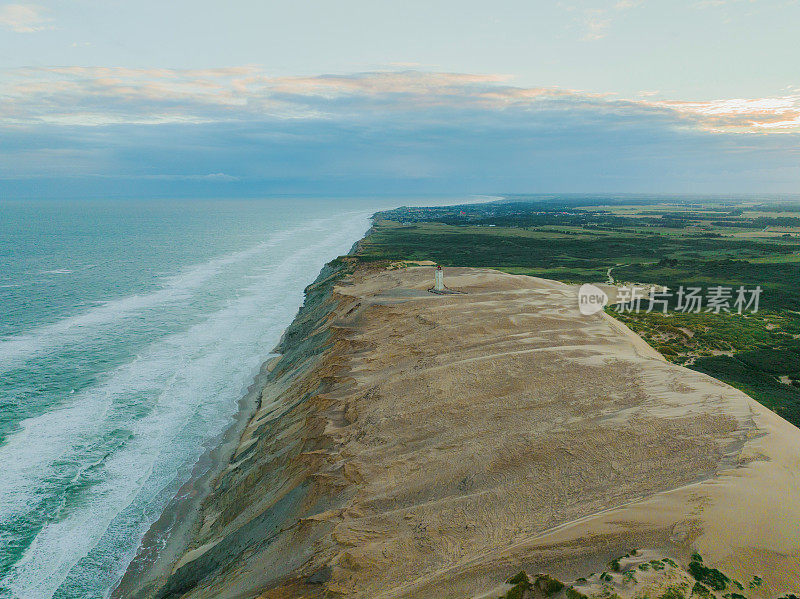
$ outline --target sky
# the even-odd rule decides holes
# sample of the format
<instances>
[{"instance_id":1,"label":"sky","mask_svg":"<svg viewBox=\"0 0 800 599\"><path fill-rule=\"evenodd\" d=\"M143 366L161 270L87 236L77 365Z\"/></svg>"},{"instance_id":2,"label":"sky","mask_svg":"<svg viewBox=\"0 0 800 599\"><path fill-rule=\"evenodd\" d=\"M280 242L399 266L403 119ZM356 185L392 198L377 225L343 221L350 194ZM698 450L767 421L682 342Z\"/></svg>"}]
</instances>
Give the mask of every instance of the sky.
<instances>
[{"instance_id":1,"label":"sky","mask_svg":"<svg viewBox=\"0 0 800 599\"><path fill-rule=\"evenodd\" d=\"M800 193L800 2L796 0L497 0L490 2L435 0L243 1L68 0L4 3L0 0L0 197L328 194L589 192L668 193Z\"/></svg>"}]
</instances>

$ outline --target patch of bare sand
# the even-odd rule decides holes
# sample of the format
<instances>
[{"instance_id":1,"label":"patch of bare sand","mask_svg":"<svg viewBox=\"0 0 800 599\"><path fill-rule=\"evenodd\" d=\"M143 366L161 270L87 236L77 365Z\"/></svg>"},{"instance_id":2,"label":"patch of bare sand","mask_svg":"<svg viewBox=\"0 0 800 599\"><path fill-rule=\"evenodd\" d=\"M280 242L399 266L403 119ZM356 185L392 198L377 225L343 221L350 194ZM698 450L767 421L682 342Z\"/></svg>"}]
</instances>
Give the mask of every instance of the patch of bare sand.
<instances>
[{"instance_id":1,"label":"patch of bare sand","mask_svg":"<svg viewBox=\"0 0 800 599\"><path fill-rule=\"evenodd\" d=\"M679 558L698 548L708 562L743 579L761 575L763 596L793 590L800 567L800 432L738 391L701 374L668 363L627 328L604 315L582 316L577 309L576 288L551 281L478 269L446 269L446 284L465 294L440 296L427 293L433 269L421 268L358 272L336 289L338 307L326 324L336 337L320 361L265 401L243 439L236 482L223 484L204 506L204 523L193 553L183 558L184 572L210 548L263 523L264 514L287 509L282 502L300 489L284 522L262 533L269 543L250 543L229 565L215 563L204 583L184 596L243 596L261 588L264 597L476 597L519 570L546 571L568 580L635 548L648 547Z\"/></svg>"}]
</instances>

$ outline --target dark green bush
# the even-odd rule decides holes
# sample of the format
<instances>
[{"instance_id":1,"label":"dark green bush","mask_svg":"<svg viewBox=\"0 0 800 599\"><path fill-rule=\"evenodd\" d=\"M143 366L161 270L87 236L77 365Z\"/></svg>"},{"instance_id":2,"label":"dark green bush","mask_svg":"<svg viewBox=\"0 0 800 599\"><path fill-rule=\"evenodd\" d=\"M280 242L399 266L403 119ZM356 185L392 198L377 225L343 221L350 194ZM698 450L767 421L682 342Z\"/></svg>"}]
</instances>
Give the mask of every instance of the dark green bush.
<instances>
[{"instance_id":1,"label":"dark green bush","mask_svg":"<svg viewBox=\"0 0 800 599\"><path fill-rule=\"evenodd\" d=\"M728 577L718 570L704 566L701 562L696 561L692 561L688 567L688 571L696 580L705 584L714 590L724 590L730 581Z\"/></svg>"},{"instance_id":2,"label":"dark green bush","mask_svg":"<svg viewBox=\"0 0 800 599\"><path fill-rule=\"evenodd\" d=\"M545 574L538 574L534 583L534 587L543 593L547 597L556 593L563 589L565 585L560 581Z\"/></svg>"}]
</instances>

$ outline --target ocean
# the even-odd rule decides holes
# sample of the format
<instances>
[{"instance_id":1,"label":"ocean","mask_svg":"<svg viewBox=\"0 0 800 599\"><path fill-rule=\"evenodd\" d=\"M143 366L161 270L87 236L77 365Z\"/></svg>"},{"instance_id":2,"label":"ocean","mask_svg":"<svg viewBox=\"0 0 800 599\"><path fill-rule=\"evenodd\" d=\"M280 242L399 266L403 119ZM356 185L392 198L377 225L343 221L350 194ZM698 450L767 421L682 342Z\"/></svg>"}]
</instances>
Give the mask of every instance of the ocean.
<instances>
[{"instance_id":1,"label":"ocean","mask_svg":"<svg viewBox=\"0 0 800 599\"><path fill-rule=\"evenodd\" d=\"M190 473L198 458L232 422L245 391L302 303L303 291L327 261L346 252L367 231L373 211L398 205L455 203L451 200L293 198L256 200L78 200L0 201L0 598L106 598L134 555L143 535Z\"/></svg>"}]
</instances>

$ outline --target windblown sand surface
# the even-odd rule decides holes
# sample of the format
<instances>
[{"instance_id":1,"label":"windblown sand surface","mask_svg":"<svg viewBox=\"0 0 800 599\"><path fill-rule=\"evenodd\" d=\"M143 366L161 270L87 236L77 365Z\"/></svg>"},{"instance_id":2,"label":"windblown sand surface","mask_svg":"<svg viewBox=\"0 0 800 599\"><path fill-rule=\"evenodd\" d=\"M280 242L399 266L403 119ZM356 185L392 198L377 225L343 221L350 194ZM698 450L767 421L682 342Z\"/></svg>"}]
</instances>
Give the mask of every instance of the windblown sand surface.
<instances>
[{"instance_id":1,"label":"windblown sand surface","mask_svg":"<svg viewBox=\"0 0 800 599\"><path fill-rule=\"evenodd\" d=\"M202 506L194 542L177 563L164 564L126 586L126 596L267 597L461 598L481 595L521 569L549 572L569 581L637 547L681 559L698 549L707 562L744 581L758 574L765 582L754 594L769 597L796 589L800 570L800 431L740 392L699 373L670 364L625 327L605 315L583 316L577 311L576 288L550 281L477 269L446 269L446 284L464 294L440 296L428 293L433 269L422 267L390 271L359 271L338 285L317 320L309 317L304 344L314 338L318 351L284 355L263 393L261 407L246 430L237 453Z\"/></svg>"}]
</instances>

